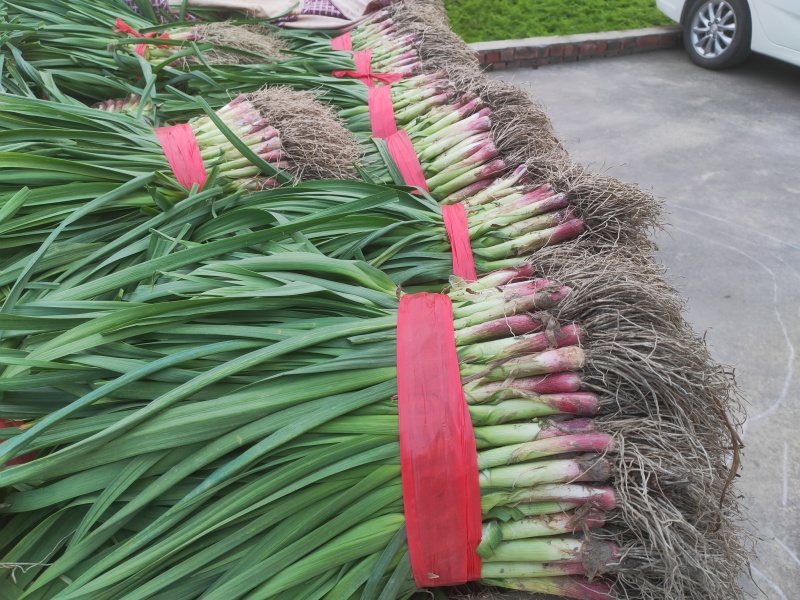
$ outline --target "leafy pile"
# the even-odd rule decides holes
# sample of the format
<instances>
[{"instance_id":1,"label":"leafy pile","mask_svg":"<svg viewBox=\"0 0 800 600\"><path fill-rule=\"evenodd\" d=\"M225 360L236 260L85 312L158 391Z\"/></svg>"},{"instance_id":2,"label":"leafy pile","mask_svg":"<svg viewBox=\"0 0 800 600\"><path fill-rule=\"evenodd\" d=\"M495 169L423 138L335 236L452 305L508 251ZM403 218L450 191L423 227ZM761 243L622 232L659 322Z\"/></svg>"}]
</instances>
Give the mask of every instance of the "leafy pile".
<instances>
[{"instance_id":1,"label":"leafy pile","mask_svg":"<svg viewBox=\"0 0 800 600\"><path fill-rule=\"evenodd\" d=\"M417 594L406 538L399 444L396 349L399 298L420 291L445 294L450 304L462 386L476 442L483 536L477 548L483 584L577 599L742 598L736 579L746 563L732 479L738 467L738 395L730 372L714 362L682 316L682 300L665 282L646 233L657 223L657 203L633 186L587 172L569 159L539 108L518 89L483 78L467 48L450 32L439 2L403 2L373 14L350 32L354 52L370 50L372 71L400 75L389 91L396 126L408 135L426 185L412 189L384 136L373 137L368 88L359 78L333 72L356 70L353 54L332 50L329 33L280 30L267 22L164 22L142 1L137 15L120 0L46 0L34 6L3 0L0 132L0 525L0 597L12 599L393 599ZM162 147L155 128L178 125L192 131L205 177L187 181ZM454 278L450 231L441 205L462 204L478 281ZM454 486L442 476L444 494Z\"/></svg>"}]
</instances>

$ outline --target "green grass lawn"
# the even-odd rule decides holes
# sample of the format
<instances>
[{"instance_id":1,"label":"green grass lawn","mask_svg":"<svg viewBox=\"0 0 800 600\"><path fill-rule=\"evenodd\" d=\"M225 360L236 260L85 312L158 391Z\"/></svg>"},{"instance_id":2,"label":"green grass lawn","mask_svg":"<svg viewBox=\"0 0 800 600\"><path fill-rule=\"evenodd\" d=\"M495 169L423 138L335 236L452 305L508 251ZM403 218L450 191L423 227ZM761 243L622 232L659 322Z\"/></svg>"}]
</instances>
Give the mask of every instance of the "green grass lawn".
<instances>
[{"instance_id":1,"label":"green grass lawn","mask_svg":"<svg viewBox=\"0 0 800 600\"><path fill-rule=\"evenodd\" d=\"M654 0L445 0L452 27L466 42L471 42L621 30L673 24L671 20L656 9Z\"/></svg>"}]
</instances>

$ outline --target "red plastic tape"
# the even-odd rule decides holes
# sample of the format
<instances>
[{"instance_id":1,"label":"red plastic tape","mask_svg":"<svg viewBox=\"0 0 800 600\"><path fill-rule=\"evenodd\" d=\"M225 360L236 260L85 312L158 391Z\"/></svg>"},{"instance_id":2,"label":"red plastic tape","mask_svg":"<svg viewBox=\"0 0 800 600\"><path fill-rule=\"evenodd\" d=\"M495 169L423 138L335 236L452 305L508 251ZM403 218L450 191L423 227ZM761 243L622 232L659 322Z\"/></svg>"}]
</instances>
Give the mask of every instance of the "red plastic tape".
<instances>
[{"instance_id":1,"label":"red plastic tape","mask_svg":"<svg viewBox=\"0 0 800 600\"><path fill-rule=\"evenodd\" d=\"M142 35L131 27L121 19L117 18L115 23L116 27L115 32L119 32L126 33L134 37L143 38L154 38L157 34L154 32ZM143 57L147 48L147 44L137 44L134 49L136 54ZM170 39L167 33L157 37L160 39Z\"/></svg>"},{"instance_id":2,"label":"red plastic tape","mask_svg":"<svg viewBox=\"0 0 800 600\"><path fill-rule=\"evenodd\" d=\"M372 75L371 58L371 49L365 49L367 50L358 51L353 54L356 70L360 77L368 76Z\"/></svg>"},{"instance_id":3,"label":"red plastic tape","mask_svg":"<svg viewBox=\"0 0 800 600\"><path fill-rule=\"evenodd\" d=\"M331 39L331 46L332 50L352 51L352 42L351 37L349 32L346 33Z\"/></svg>"},{"instance_id":4,"label":"red plastic tape","mask_svg":"<svg viewBox=\"0 0 800 600\"><path fill-rule=\"evenodd\" d=\"M9 461L5 466L13 466L30 462L36 458L36 452L31 452L22 455ZM10 421L0 418L0 428L6 428L17 427L24 423L22 422Z\"/></svg>"},{"instance_id":5,"label":"red plastic tape","mask_svg":"<svg viewBox=\"0 0 800 600\"><path fill-rule=\"evenodd\" d=\"M117 18L115 22L116 29L113 31L126 33L134 37L140 37L138 38L145 37L135 30L120 18Z\"/></svg>"},{"instance_id":6,"label":"red plastic tape","mask_svg":"<svg viewBox=\"0 0 800 600\"><path fill-rule=\"evenodd\" d=\"M390 154L397 164L406 185L418 187L428 191L427 183L422 168L410 139L405 130L399 130L385 139Z\"/></svg>"},{"instance_id":7,"label":"red plastic tape","mask_svg":"<svg viewBox=\"0 0 800 600\"><path fill-rule=\"evenodd\" d=\"M397 132L397 127L394 115L390 86L382 86L368 88L368 104L371 127L373 137L384 139Z\"/></svg>"},{"instance_id":8,"label":"red plastic tape","mask_svg":"<svg viewBox=\"0 0 800 600\"><path fill-rule=\"evenodd\" d=\"M401 475L408 544L413 576L418 587L436 587L462 584L480 579L481 561L476 549L480 542L482 526L476 443L462 387L456 351L450 298L442 294L419 293L402 296L400 303L397 328L397 365Z\"/></svg>"},{"instance_id":9,"label":"red plastic tape","mask_svg":"<svg viewBox=\"0 0 800 600\"><path fill-rule=\"evenodd\" d=\"M186 123L172 126L156 128L155 133L157 137L169 164L179 183L190 190L194 184L198 184L201 190L208 177L196 137L191 127Z\"/></svg>"},{"instance_id":10,"label":"red plastic tape","mask_svg":"<svg viewBox=\"0 0 800 600\"><path fill-rule=\"evenodd\" d=\"M402 74L398 73L373 73L371 66L371 50L370 49L359 51L353 53L356 69L355 71L333 71L332 74L337 77L348 77L357 78L369 87L374 87L376 82L380 82L386 84L392 84L402 79Z\"/></svg>"},{"instance_id":11,"label":"red plastic tape","mask_svg":"<svg viewBox=\"0 0 800 600\"><path fill-rule=\"evenodd\" d=\"M477 275L471 246L467 216L466 210L463 204L457 203L452 205L442 205L442 212L446 231L450 242L453 262L453 274L469 282L477 281Z\"/></svg>"}]
</instances>

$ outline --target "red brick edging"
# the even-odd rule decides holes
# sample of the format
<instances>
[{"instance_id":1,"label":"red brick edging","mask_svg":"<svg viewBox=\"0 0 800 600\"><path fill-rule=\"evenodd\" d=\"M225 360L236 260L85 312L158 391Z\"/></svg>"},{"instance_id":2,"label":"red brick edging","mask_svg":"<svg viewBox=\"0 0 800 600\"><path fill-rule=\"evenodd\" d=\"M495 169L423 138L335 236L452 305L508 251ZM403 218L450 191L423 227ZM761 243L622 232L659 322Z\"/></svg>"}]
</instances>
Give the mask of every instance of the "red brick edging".
<instances>
[{"instance_id":1,"label":"red brick edging","mask_svg":"<svg viewBox=\"0 0 800 600\"><path fill-rule=\"evenodd\" d=\"M677 26L564 36L534 38L473 43L469 46L475 50L481 64L493 70L522 67L535 68L549 64L633 54L661 49L678 47L682 45L682 29Z\"/></svg>"}]
</instances>

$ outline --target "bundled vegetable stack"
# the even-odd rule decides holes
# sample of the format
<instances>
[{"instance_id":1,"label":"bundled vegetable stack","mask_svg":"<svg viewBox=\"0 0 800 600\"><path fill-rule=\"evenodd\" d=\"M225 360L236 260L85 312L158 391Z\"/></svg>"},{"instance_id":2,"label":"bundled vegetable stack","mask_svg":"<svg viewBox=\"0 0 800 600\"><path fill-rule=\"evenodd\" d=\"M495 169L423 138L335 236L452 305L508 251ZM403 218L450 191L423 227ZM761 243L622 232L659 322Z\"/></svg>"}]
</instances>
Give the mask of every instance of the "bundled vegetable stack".
<instances>
[{"instance_id":1,"label":"bundled vegetable stack","mask_svg":"<svg viewBox=\"0 0 800 600\"><path fill-rule=\"evenodd\" d=\"M322 54L306 48L296 56L289 54L288 39L273 27L234 22L162 23L157 17L146 18L134 12L121 0L47 0L31 7L5 0L0 3L0 13L9 33L2 38L3 50L7 57L2 89L10 93L55 99L65 94L88 104L131 94L141 95L146 101L156 101L161 115L184 119L196 113L196 107L179 94L172 94L175 89L202 94L214 108L220 108L234 95L255 92L267 83L289 85L296 89L328 88L328 93L339 101L355 103L366 99L359 83L319 74L339 69L353 69L353 58L331 50L328 44Z\"/></svg>"},{"instance_id":2,"label":"bundled vegetable stack","mask_svg":"<svg viewBox=\"0 0 800 600\"><path fill-rule=\"evenodd\" d=\"M6 1L2 5L5 21L13 25L7 44L13 64L10 71L20 81L38 85L36 70L43 68L56 86L79 96L97 99L132 86L135 77L142 74L141 59L160 69L169 64L189 66L203 60L215 64L265 64L282 58L285 45L278 36L259 26L243 24L238 26L228 23L194 23L160 26L158 19L147 19L130 10L121 0L112 2L47 0L32 6Z\"/></svg>"},{"instance_id":3,"label":"bundled vegetable stack","mask_svg":"<svg viewBox=\"0 0 800 600\"><path fill-rule=\"evenodd\" d=\"M559 242L581 233L588 222L588 234L581 239L582 246L602 249L633 236L632 245L650 247L637 233L654 222L653 199L635 189L626 188L615 182L620 194L609 194L610 179L602 181L563 161L561 153L556 151L557 164L547 169L519 144L520 132L528 133L530 127L521 120L532 114L529 106L511 108L502 83L491 82L478 86L464 74L464 70L440 60L432 62L438 69L424 74L410 75L405 69L410 64L414 69L426 52L430 39L414 20L418 4L404 4L392 13L380 11L347 34L347 42L357 57L360 53L370 59L371 70L387 76L403 76L401 80L386 79L390 110L371 99L356 106L338 110L349 129L359 135L364 149L361 164L370 175L385 183L410 181L405 173L392 172L391 155L400 165L408 156L394 156L381 138L397 128L408 133L419 167L419 177L413 179L415 185L422 185L442 204L462 203L471 212L478 203L489 201L513 202L545 185L563 194L571 210L570 215L582 223L568 236L557 236ZM372 82L360 72L348 72L339 76L359 76L366 84L381 87L382 79ZM464 50L462 42L447 50L452 61ZM434 14L423 3L420 18L428 24ZM297 45L305 43L321 52L317 43L298 36ZM470 212L469 226L481 221ZM467 64L475 62L469 54ZM607 189L597 189L600 182ZM442 33L434 26L431 32ZM341 44L334 40L332 46L337 47Z\"/></svg>"},{"instance_id":4,"label":"bundled vegetable stack","mask_svg":"<svg viewBox=\"0 0 800 600\"><path fill-rule=\"evenodd\" d=\"M10 80L23 79L23 86L34 83L49 97L59 96L58 86L76 93L80 98L104 102L102 108L114 108L115 102L106 101L117 92L144 94L156 119L188 120L200 112L197 103L173 91L173 86L200 93L216 109L228 102L231 91L253 93L267 82L299 90L308 89L322 90L322 98L336 105L349 130L363 136L369 132L368 89L357 79L319 74L353 72L353 58L332 49L329 38L293 32L282 35L298 57L272 65L254 64L223 65L214 62L215 48L186 47L175 40L164 52L176 47L184 57L204 56L203 62L191 65L172 61L150 75L132 57L136 52L125 50L134 62L114 76L116 88L109 91L107 69L127 63L121 54L106 49L110 39L117 39L122 34L112 34L119 14L137 30L152 32L166 28L156 20L149 21L129 10L120 0L111 6L91 0L58 2L40 15L9 4L7 18L20 19L33 29L25 36L26 44L11 46ZM371 68L376 72L386 69L405 78L391 85L393 118L409 134L432 196L445 203L459 202L492 185L507 169L513 171L520 163L519 157L502 158L503 143L495 144L503 128L479 96L455 89L444 71L412 77L420 66L420 51L425 51L426 36L398 31L394 19L384 10L351 32L353 50L371 49ZM307 166L341 154L338 165L355 161L356 154L348 148L348 137L333 128L321 128L325 143L301 171L324 177L354 172L350 168L322 169L316 173ZM361 165L374 179L389 183L404 183L381 139L363 139ZM619 227L608 230L608 219L599 208L608 202L588 202L568 186L558 191L567 193L578 217L591 220L591 238L619 240ZM104 66L90 77L86 65L74 64L75 40L63 37L63 29L101 37L86 47L96 48ZM39 58L37 53L62 43L62 58ZM153 38L133 38L141 51L157 51ZM546 178L533 181L524 192L551 182ZM344 147L338 148L327 139L341 139ZM300 155L310 154L312 144L306 144ZM311 124L318 114L308 114L304 120ZM244 32L235 36L249 41L251 34ZM311 112L308 101L296 108ZM194 22L193 31L207 26ZM295 138L313 137L311 132Z\"/></svg>"},{"instance_id":5,"label":"bundled vegetable stack","mask_svg":"<svg viewBox=\"0 0 800 600\"><path fill-rule=\"evenodd\" d=\"M0 472L0 484L42 483L7 496L5 512L12 515L3 531L8 563L46 552L48 565L32 566L5 583L15 597L41 589L46 597L192 597L203 590L210 597L271 597L287 589L296 595L314 588L334 597L366 593L402 597L415 589L407 561L399 476L395 368L396 291L390 280L364 263L329 259L314 254L252 252L253 234L213 243L225 252L209 259L210 248L195 246L30 302L44 310L39 317L0 317L10 335L33 336L26 350L15 351L3 379L7 404L37 422L4 443L2 461L33 449L41 458ZM569 295L570 289L546 280L528 280L529 266L499 272L449 294L464 390L475 431L484 532L477 550L484 560L480 576L490 583L577 598L610 597L609 582L574 579L583 573L614 572L621 552L613 543L582 539L585 530L613 536L618 485L626 486L616 467L613 423L591 420L601 409L597 394L578 391L585 362L579 326L554 327L546 312ZM44 315L61 304L77 307L72 319L53 319ZM128 303L102 301L107 289L129 288ZM178 269L157 277L167 261ZM78 533L65 535L78 522Z\"/></svg>"},{"instance_id":6,"label":"bundled vegetable stack","mask_svg":"<svg viewBox=\"0 0 800 600\"><path fill-rule=\"evenodd\" d=\"M526 188L511 187L496 179L509 169L519 175L519 159L504 160L494 142L499 128L492 111L477 95L460 93L450 84L444 72L408 77L419 69L419 49L407 46L425 42L423 36L398 32L391 17L384 10L350 33L353 49L371 49L371 69L396 69L393 75L406 77L391 86L391 121L409 133L425 184L436 199L447 204L459 202L493 185L499 186L497 194L525 193L549 183L548 179L532 181ZM321 42L318 36L293 33L284 36L292 41L299 58L273 65L267 73L261 64L230 65L234 72L221 65L206 67L213 57L211 49L204 52L208 60L190 67L166 67L150 77L139 64L117 74L121 87L137 89L151 101L148 105L156 118L187 119L198 113L198 104L171 90L173 85L201 92L213 107L220 107L225 96L219 93L219 88L251 92L268 81L297 89L316 88L324 89L323 98L338 106L348 128L361 136L368 135L371 118L367 89L359 80L340 76L352 72L353 59L333 50L327 37ZM28 66L21 71L36 74L38 46L48 47L53 41L44 35L50 27L80 29L97 36L98 27L108 37L111 15L123 14L144 31L147 22L124 6L95 6L93 0L79 11L55 10L47 26L31 21L30 48L12 51L15 60ZM346 167L358 157L337 127L320 127L316 136L308 130L294 139L315 138L315 144L307 143L297 155L313 155L300 170L313 176L354 175L352 168ZM567 193L574 217L590 224L588 240L619 240L619 227L609 222L599 202L587 202L568 187L559 190ZM397 170L383 139L362 139L360 165L375 180L390 183L410 182ZM82 86L82 69L70 61L47 60L45 73L33 77L50 96L58 93L45 83L48 77L57 80L61 71L69 81L75 69L81 97L98 99L98 85ZM119 56L105 49L106 42L95 44L108 62L119 63ZM312 167L338 155L336 169ZM312 123L317 114L300 115L296 122ZM29 12L11 7L17 18L30 19ZM584 230L577 219L570 229L572 237ZM320 76L317 71L332 72L340 77ZM308 101L295 108L311 112ZM481 196L485 200L494 197L491 188ZM105 109L114 108L117 101L100 104ZM551 228L559 220L557 215L550 214ZM565 227L552 243L564 240ZM192 48L183 48L180 53L191 55ZM150 44L138 47L149 52ZM70 37L58 43L71 44ZM313 71L308 71L311 59L314 63ZM205 26L193 23L194 30ZM333 140L343 141L338 148ZM67 7L78 0L68 0ZM143 74L137 85L138 72Z\"/></svg>"},{"instance_id":7,"label":"bundled vegetable stack","mask_svg":"<svg viewBox=\"0 0 800 600\"><path fill-rule=\"evenodd\" d=\"M195 183L203 187L203 174L214 172L232 189L261 189L274 186L274 181L263 177L264 172L274 175L289 166L285 160L280 133L246 96L238 97L211 116L193 118L188 123L172 127L157 128L125 114L103 113L75 105L56 105L43 101L5 96L0 114L5 119L0 123L8 139L25 152L5 155L10 158L28 153L40 153L51 159L67 160L84 165L88 173L92 165L99 172L105 171L109 179L123 181L137 174L158 171L189 172L181 184L189 188ZM193 164L180 168L171 168L170 163L184 158L174 156L185 140L196 141L200 159L197 163L197 173L192 172ZM38 181L26 181L21 177L10 176L6 188L27 184L32 188ZM133 100L120 108L133 112L146 109ZM42 160L43 171L56 162ZM259 163L258 168L251 163L251 156ZM61 143L72 136L69 144ZM199 181L191 181L193 175Z\"/></svg>"},{"instance_id":8,"label":"bundled vegetable stack","mask_svg":"<svg viewBox=\"0 0 800 600\"><path fill-rule=\"evenodd\" d=\"M277 225L276 212L288 218L309 218L320 212L376 199L370 209L343 219L308 228L304 233L317 249L329 256L343 258L365 257L372 265L382 268L397 284L427 284L437 291L453 271L453 255L441 210L430 198L373 184L346 181L305 182L270 193L254 194L239 203L220 205L216 211L217 218L194 232L194 241L205 242L233 235L245 224L251 229ZM477 272L487 273L493 270L517 265L521 259L540 248L571 238L579 232L582 225L578 219L573 219L562 195L555 194L546 186L528 194L517 202L476 204L472 222L476 224L467 233L471 241Z\"/></svg>"},{"instance_id":9,"label":"bundled vegetable stack","mask_svg":"<svg viewBox=\"0 0 800 600\"><path fill-rule=\"evenodd\" d=\"M280 135L245 98L236 99L212 118L198 118L180 126L159 129L125 115L107 114L93 109L4 96L0 110L3 144L0 160L4 171L0 200L5 204L0 223L2 257L0 261L0 288L7 288L0 298L16 297L30 281L57 281L63 271L92 256L98 248L135 227L142 220L136 209L151 211L173 205L186 197L186 188L210 188L205 199L220 191L217 185L233 190L260 189L276 185L276 177L286 181L289 177L279 169L286 168ZM196 139L196 150L187 161L183 154L190 138ZM237 149L237 145L259 162L258 168ZM236 147L226 136L236 139Z\"/></svg>"},{"instance_id":10,"label":"bundled vegetable stack","mask_svg":"<svg viewBox=\"0 0 800 600\"><path fill-rule=\"evenodd\" d=\"M398 468L383 464L398 457L395 367L396 290L390 280L364 263L325 259L319 254L263 253L264 244L345 216L330 210L282 226L197 244L188 239L171 253L151 257L143 251L135 265L120 260L118 247L147 247L130 236L100 252L94 262L119 264L112 273L83 276L19 305L23 313L0 318L8 340L30 340L3 359L11 365L3 377L5 411L35 424L22 431L6 428L3 460L34 450L40 459L0 472L0 482L21 490L5 499L12 517L4 531L9 549L3 560L28 567L55 551L62 561L16 573L14 595L35 587L56 598L71 580L82 594L99 597L194 597L206 591L266 598L284 588L297 595L311 590L387 591L400 597L415 589L404 561ZM478 549L484 558L481 576L490 583L582 599L634 593L619 583L573 579L581 573L618 572L640 584L657 565L637 562L648 554L642 520L650 525L665 514L635 503L696 475L696 458L664 454L665 432L652 440L654 424L641 417L649 401L618 392L609 412L601 395L579 390L598 385L581 373L607 356L601 324L589 317L590 330L559 324L545 310L573 300L569 289L545 280L524 280L531 267L500 272L452 292L455 337L469 412L474 424L486 531ZM175 214L175 222L158 217L159 232L144 236L156 239L194 223L213 223L200 215ZM59 550L67 540L61 528L80 520L85 524L72 552ZM579 298L575 307L587 316L596 310L596 298ZM621 353L627 335L605 325ZM601 372L610 385L617 385L613 359ZM625 398L627 419L613 415L613 404ZM648 486L629 476L631 468L645 469ZM618 544L583 540L585 529ZM108 557L83 574L86 557ZM595 276L592 294L613 289ZM345 578L338 560L357 561ZM124 302L108 302L118 289L128 290ZM382 482L381 492L356 500ZM197 202L185 211L211 211ZM645 313L654 306L638 293ZM280 442L308 434L284 449ZM210 504L190 501L196 492ZM310 530L290 517L302 515ZM26 491L23 481L42 482ZM626 320L642 321L628 310Z\"/></svg>"},{"instance_id":11,"label":"bundled vegetable stack","mask_svg":"<svg viewBox=\"0 0 800 600\"><path fill-rule=\"evenodd\" d=\"M160 23L155 14L133 15L121 1L65 0L31 8L4 2L5 18L18 24L5 39L5 94L0 99L0 163L5 166L0 199L0 247L13 250L0 270L0 562L0 597L12 599L407 598L424 588L473 582L576 599L741 598L736 579L746 561L731 482L738 465L736 391L729 373L716 364L681 316L682 303L653 262L645 228L656 217L652 199L632 187L574 166L529 98L473 72L470 52L448 31L438 2L404 2L376 14L341 38L300 31L265 38L277 51L252 51L263 29L251 24ZM165 152L171 130L197 142L191 176ZM82 65L65 30L87 47ZM107 23L121 15L130 28L113 34ZM366 181L313 181L359 175ZM335 107L349 132L319 100ZM162 122L184 123L158 135ZM385 120L375 129L375 102Z\"/></svg>"},{"instance_id":12,"label":"bundled vegetable stack","mask_svg":"<svg viewBox=\"0 0 800 600\"><path fill-rule=\"evenodd\" d=\"M625 251L641 254L645 261L652 260L654 246L647 236L648 229L659 228L657 200L637 187L587 170L573 163L551 128L547 117L525 92L513 85L483 76L473 52L448 28L444 9L439 2L402 2L375 14L368 23L349 32L353 50L392 48L399 39L410 40L427 73L404 79L390 86L397 126L408 130L426 176L439 174L439 169L446 169L438 179L463 176L462 168L473 169L465 176L469 183L447 200L433 192L441 202L459 202L491 185L497 175L490 166L501 165L510 172L524 164L527 171L527 183L533 186L550 185L558 192L566 195L573 210L585 222L587 233L579 241L580 247L603 253L624 245ZM340 111L353 131L361 132L369 130L368 108L364 105ZM468 156L479 152L485 153L483 162ZM437 162L429 172L427 163L435 158ZM436 139L432 144L427 134L433 134ZM508 191L530 191L530 187ZM489 166L487 172L480 171L485 164Z\"/></svg>"},{"instance_id":13,"label":"bundled vegetable stack","mask_svg":"<svg viewBox=\"0 0 800 600\"><path fill-rule=\"evenodd\" d=\"M133 116L143 107L134 100L118 103L111 113L68 104L8 96L2 98L0 121L4 175L0 193L5 209L0 220L0 248L4 248L0 286L10 285L26 267L31 275L57 277L59 269L91 255L102 244L115 239L144 220L138 210L164 210L182 201L193 186L200 187L208 200L224 190L246 191L268 188L293 179L352 176L357 147L341 139L345 133L331 111L303 93L278 89L265 98L263 93L240 96L220 110L173 127L157 128ZM29 256L50 236L58 225L57 243L39 263L26 265ZM304 108L316 119L313 124L298 126L299 117L286 113L288 104ZM307 131L316 131L316 140L308 141ZM339 151L324 154L333 143ZM196 140L196 152L185 153Z\"/></svg>"}]
</instances>

